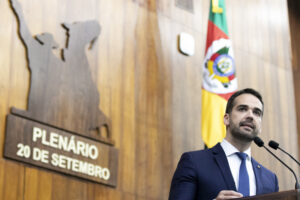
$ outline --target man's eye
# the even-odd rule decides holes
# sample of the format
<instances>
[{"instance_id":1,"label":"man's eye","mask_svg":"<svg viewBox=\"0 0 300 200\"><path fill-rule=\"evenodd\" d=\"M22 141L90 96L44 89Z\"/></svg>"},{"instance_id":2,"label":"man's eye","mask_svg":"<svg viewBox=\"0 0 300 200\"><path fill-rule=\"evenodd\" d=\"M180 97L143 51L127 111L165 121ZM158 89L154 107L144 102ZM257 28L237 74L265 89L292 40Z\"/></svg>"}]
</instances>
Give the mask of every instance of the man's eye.
<instances>
[{"instance_id":1,"label":"man's eye","mask_svg":"<svg viewBox=\"0 0 300 200\"><path fill-rule=\"evenodd\" d=\"M241 111L245 111L248 110L244 107L241 107L237 110Z\"/></svg>"},{"instance_id":2,"label":"man's eye","mask_svg":"<svg viewBox=\"0 0 300 200\"><path fill-rule=\"evenodd\" d=\"M254 114L258 116L261 116L261 111L254 111Z\"/></svg>"}]
</instances>

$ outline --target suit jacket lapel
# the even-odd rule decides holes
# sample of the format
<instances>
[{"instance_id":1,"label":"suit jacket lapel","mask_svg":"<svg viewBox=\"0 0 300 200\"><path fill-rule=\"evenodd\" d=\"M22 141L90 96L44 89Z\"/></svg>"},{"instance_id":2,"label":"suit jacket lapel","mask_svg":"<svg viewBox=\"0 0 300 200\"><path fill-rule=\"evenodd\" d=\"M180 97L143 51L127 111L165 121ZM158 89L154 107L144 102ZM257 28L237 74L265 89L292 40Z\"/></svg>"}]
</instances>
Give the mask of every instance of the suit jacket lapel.
<instances>
[{"instance_id":1,"label":"suit jacket lapel","mask_svg":"<svg viewBox=\"0 0 300 200\"><path fill-rule=\"evenodd\" d=\"M261 165L258 163L252 158L251 159L253 168L255 176L256 182L256 192L257 196L258 194L262 194L263 188L261 170Z\"/></svg>"},{"instance_id":2,"label":"suit jacket lapel","mask_svg":"<svg viewBox=\"0 0 300 200\"><path fill-rule=\"evenodd\" d=\"M222 173L224 179L226 183L228 191L229 190L235 190L236 192L236 189L232 174L231 173L230 169L225 153L220 144L219 142L215 147L212 148L214 158L217 163L217 164L219 168Z\"/></svg>"}]
</instances>

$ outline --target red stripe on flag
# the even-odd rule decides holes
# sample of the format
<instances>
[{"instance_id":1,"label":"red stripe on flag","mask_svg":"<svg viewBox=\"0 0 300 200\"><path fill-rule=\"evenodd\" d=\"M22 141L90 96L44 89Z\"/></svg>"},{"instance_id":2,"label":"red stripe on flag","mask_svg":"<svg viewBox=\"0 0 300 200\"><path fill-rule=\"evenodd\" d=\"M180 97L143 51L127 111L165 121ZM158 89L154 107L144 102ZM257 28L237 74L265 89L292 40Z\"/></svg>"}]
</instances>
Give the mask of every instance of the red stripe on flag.
<instances>
[{"instance_id":1,"label":"red stripe on flag","mask_svg":"<svg viewBox=\"0 0 300 200\"><path fill-rule=\"evenodd\" d=\"M210 59L210 60L215 61L215 60L219 55L220 54L217 53L213 54L213 55Z\"/></svg>"},{"instance_id":2,"label":"red stripe on flag","mask_svg":"<svg viewBox=\"0 0 300 200\"><path fill-rule=\"evenodd\" d=\"M234 79L235 77L235 75L233 74L228 77L230 81Z\"/></svg>"},{"instance_id":3,"label":"red stripe on flag","mask_svg":"<svg viewBox=\"0 0 300 200\"><path fill-rule=\"evenodd\" d=\"M224 32L210 20L208 20L208 24L207 37L205 53L206 55L207 51L207 50L211 45L214 40L217 40L221 38L228 39L230 38L226 35L226 33Z\"/></svg>"},{"instance_id":4,"label":"red stripe on flag","mask_svg":"<svg viewBox=\"0 0 300 200\"><path fill-rule=\"evenodd\" d=\"M233 93L219 94L218 95L227 100L231 97L231 95L235 93L236 92L231 92Z\"/></svg>"}]
</instances>

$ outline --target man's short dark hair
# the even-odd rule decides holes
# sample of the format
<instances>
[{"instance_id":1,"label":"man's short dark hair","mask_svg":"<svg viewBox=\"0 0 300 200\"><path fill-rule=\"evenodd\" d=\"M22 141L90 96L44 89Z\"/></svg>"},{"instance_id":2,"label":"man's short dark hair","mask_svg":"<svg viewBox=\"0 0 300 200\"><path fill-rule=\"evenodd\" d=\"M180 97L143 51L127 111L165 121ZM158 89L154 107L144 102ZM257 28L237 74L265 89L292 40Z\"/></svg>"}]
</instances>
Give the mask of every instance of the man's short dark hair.
<instances>
[{"instance_id":1,"label":"man's short dark hair","mask_svg":"<svg viewBox=\"0 0 300 200\"><path fill-rule=\"evenodd\" d=\"M246 89L240 90L238 91L233 94L229 99L227 103L226 109L226 113L229 114L230 114L234 106L234 100L239 96L243 94L250 94L258 98L262 104L263 108L264 106L264 105L261 94L257 91L253 89L249 88L244 88Z\"/></svg>"}]
</instances>

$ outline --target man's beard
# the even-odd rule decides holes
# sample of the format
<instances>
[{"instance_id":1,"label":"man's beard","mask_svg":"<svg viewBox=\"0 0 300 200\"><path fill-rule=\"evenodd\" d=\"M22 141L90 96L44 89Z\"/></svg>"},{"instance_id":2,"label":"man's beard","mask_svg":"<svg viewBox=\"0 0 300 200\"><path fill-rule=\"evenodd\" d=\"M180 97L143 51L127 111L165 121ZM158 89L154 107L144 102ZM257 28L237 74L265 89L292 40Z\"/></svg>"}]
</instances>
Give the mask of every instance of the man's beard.
<instances>
[{"instance_id":1,"label":"man's beard","mask_svg":"<svg viewBox=\"0 0 300 200\"><path fill-rule=\"evenodd\" d=\"M241 141L248 142L254 141L253 140L258 134L258 129L257 131L256 126L254 126L252 131L251 132L245 131L241 129L241 124L243 123L241 123L237 126L233 124L232 124L233 126L231 128L231 133L233 137Z\"/></svg>"}]
</instances>

